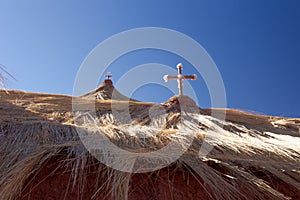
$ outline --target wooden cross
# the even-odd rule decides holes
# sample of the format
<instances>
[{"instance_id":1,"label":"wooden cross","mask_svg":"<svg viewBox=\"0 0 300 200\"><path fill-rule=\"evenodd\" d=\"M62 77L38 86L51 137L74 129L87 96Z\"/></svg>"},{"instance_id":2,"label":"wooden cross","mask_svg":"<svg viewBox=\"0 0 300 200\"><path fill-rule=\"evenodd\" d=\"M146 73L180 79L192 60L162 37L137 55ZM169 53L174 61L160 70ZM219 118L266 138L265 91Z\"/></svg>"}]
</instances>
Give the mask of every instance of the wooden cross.
<instances>
[{"instance_id":1,"label":"wooden cross","mask_svg":"<svg viewBox=\"0 0 300 200\"><path fill-rule=\"evenodd\" d=\"M109 79L113 76L112 75L109 71L106 76L105 74L105 77L108 79L106 80L111 80Z\"/></svg>"},{"instance_id":2,"label":"wooden cross","mask_svg":"<svg viewBox=\"0 0 300 200\"><path fill-rule=\"evenodd\" d=\"M178 70L178 75L176 76L165 75L163 78L165 81L166 83L169 80L177 80L178 84L179 94L181 96L183 95L182 86L183 86L182 81L183 80L185 79L196 80L197 78L196 74L190 75L183 75L182 72L182 68L183 68L181 63L180 62L177 66Z\"/></svg>"}]
</instances>

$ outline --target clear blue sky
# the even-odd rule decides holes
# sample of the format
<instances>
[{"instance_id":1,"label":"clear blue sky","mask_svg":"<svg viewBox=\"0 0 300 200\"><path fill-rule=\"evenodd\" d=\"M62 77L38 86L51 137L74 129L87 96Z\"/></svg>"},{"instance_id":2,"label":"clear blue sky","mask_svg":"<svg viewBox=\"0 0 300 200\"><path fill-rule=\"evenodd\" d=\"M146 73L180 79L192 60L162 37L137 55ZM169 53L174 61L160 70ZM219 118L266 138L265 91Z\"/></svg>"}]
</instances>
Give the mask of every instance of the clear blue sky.
<instances>
[{"instance_id":1,"label":"clear blue sky","mask_svg":"<svg viewBox=\"0 0 300 200\"><path fill-rule=\"evenodd\" d=\"M204 47L216 63L223 78L226 90L228 107L254 111L266 114L300 117L300 11L300 1L294 0L285 1L281 0L263 1L259 0L243 1L234 0L222 1L116 1L64 1L57 0L40 1L0 1L0 61L19 81L9 81L8 88L49 93L72 94L73 85L78 68L91 50L102 41L115 34L129 29L148 26L163 27L179 31L193 38ZM117 60L111 70L115 80L132 67L142 63L155 62L166 64L175 67L177 60L163 52L150 52L144 51L127 55L127 58ZM172 94L156 86L146 86L135 92L134 97L140 100L162 102ZM206 87L201 80L196 84L200 107L210 107L210 102Z\"/></svg>"}]
</instances>

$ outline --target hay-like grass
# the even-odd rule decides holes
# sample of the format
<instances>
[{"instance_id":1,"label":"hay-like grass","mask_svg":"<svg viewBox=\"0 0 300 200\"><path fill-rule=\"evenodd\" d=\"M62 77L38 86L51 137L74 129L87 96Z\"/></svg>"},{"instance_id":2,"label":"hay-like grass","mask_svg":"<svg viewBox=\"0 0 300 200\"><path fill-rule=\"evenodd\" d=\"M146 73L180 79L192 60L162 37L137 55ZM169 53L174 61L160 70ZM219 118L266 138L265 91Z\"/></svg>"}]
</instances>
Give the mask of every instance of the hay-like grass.
<instances>
[{"instance_id":1,"label":"hay-like grass","mask_svg":"<svg viewBox=\"0 0 300 200\"><path fill-rule=\"evenodd\" d=\"M5 82L6 82L8 78L6 77L8 77L16 81L16 79L13 75L9 73L4 65L0 64L0 89L3 89L6 93L7 91L5 89Z\"/></svg>"},{"instance_id":2,"label":"hay-like grass","mask_svg":"<svg viewBox=\"0 0 300 200\"><path fill-rule=\"evenodd\" d=\"M135 120L129 123L125 120L118 119L111 112L111 100L97 101L96 108L100 112L97 120L85 111L71 113L71 97L60 95L51 95L35 93L26 93L18 91L10 91L8 95L1 91L0 128L0 193L1 199L20 199L22 195L30 195L32 188L25 194L24 193L31 181L47 164L54 157L60 156L57 168L62 167L70 174L70 180L66 191L62 191L61 195L67 198L67 193L74 190L76 185L80 185L81 190L77 191L79 198L83 191L91 168L97 166L98 173L91 198L96 199L100 193L106 192L105 197L115 199L128 199L132 174L118 171L100 164L96 161L91 162L92 156L83 145L78 134L79 129L91 134L102 134L116 145L124 150L122 157L132 159L131 152L140 153L154 152L173 142L177 145L176 149L181 149L186 153L170 165L151 173L158 173L165 168L171 171L186 170L188 175L198 180L198 187L203 189L211 199L246 199L250 196L256 199L288 199L300 195L300 119L291 119L256 115L233 110L227 110L226 121L207 115L195 113L168 113L164 115L157 115L149 119L148 110L155 104L138 102L130 102L131 115ZM159 154L140 160L136 160L134 167L137 171L165 164L174 156L172 151L166 156ZM290 193L284 193L280 185L271 182L279 179ZM120 111L128 105L123 102L114 101ZM103 159L108 157L107 152L100 152L98 156ZM74 116L81 124L74 124ZM170 176L169 183L175 178ZM85 100L81 100L84 109ZM102 182L104 174L107 180ZM212 148L209 154L204 153ZM218 112L225 112L221 108ZM210 113L209 108L205 112ZM172 191L172 185L168 186Z\"/></svg>"}]
</instances>

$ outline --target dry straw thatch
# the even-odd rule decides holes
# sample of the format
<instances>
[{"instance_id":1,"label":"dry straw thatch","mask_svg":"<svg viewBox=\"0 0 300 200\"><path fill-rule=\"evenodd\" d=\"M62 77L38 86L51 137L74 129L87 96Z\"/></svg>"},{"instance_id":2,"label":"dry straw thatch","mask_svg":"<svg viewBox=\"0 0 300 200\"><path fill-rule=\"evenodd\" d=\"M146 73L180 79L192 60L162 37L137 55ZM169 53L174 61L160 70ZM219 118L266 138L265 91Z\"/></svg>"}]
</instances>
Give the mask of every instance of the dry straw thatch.
<instances>
[{"instance_id":1,"label":"dry straw thatch","mask_svg":"<svg viewBox=\"0 0 300 200\"><path fill-rule=\"evenodd\" d=\"M1 64L0 65L0 89L4 89L5 84L4 84L6 80L7 80L7 76L10 78L16 81L15 77L7 71L5 66ZM6 76L4 75L8 75Z\"/></svg>"},{"instance_id":2,"label":"dry straw thatch","mask_svg":"<svg viewBox=\"0 0 300 200\"><path fill-rule=\"evenodd\" d=\"M80 117L80 124L75 124L72 111L72 98L67 96L11 91L6 92L0 91L0 193L1 199L31 199L35 197L33 193L50 177L59 172L60 176L69 175L69 180L65 190L59 191L61 199L69 199L69 193L77 194L76 198L81 199L86 197L84 191L92 173L94 180L89 198L94 199L104 198L109 199L130 199L134 177L144 176L118 171L104 165L95 160L84 146L78 134L78 130L88 131L94 134L103 134L118 146L131 152L153 152L173 142L185 152L181 157L170 165L156 171L150 172L143 177L145 182L152 180L153 188L144 189L156 191L154 199L162 199L155 188L157 183L164 172L170 175L164 181L168 184L169 193L177 194L172 183L176 179L175 175L179 172L188 177L187 182L195 180L194 184L186 187L195 187L195 194L185 198L238 199L300 199L300 119L285 118L256 115L235 110L226 110L226 121L210 116L212 110L208 109L198 112L189 112L181 113L171 104L159 105L140 102L130 102L129 109L133 121L121 118L116 118L111 111L112 102L119 110L126 109L127 104L121 101L105 100L97 101L95 106L97 111L98 120L96 120L83 109L77 113L75 117ZM146 167L150 168L168 161L168 157L172 157L171 151L167 158L162 155L157 155L156 163L151 163L154 159L137 160L134 166L136 170ZM36 184L32 184L42 171L51 166L51 162L56 162L55 168ZM214 147L206 156L204 143ZM215 113L223 113L225 109L214 109ZM123 158L131 159L129 154L123 154ZM79 98L83 106L88 101ZM99 156L107 156L104 152L100 152ZM196 191L202 191L201 196ZM176 199L176 195L170 197ZM151 117L148 110L152 112Z\"/></svg>"}]
</instances>

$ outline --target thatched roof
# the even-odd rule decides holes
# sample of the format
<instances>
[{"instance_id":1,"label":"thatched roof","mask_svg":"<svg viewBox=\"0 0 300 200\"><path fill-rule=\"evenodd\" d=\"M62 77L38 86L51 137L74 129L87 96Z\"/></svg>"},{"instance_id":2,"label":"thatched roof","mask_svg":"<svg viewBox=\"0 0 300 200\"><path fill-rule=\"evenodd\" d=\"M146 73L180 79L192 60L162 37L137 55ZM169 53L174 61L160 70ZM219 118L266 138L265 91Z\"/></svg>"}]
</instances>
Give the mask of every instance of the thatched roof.
<instances>
[{"instance_id":1,"label":"thatched roof","mask_svg":"<svg viewBox=\"0 0 300 200\"><path fill-rule=\"evenodd\" d=\"M94 90L87 93L81 96L81 97L94 100L94 99L101 100L112 100L110 99L116 100L120 100L127 101L131 100L132 101L137 101L132 99L131 99L120 93L114 86L112 80L108 79L106 79Z\"/></svg>"},{"instance_id":2,"label":"thatched roof","mask_svg":"<svg viewBox=\"0 0 300 200\"><path fill-rule=\"evenodd\" d=\"M174 108L174 101L161 105L133 101L129 103L129 111L133 121L128 121L116 118L112 112L112 102L120 110L127 109L128 102L113 100L95 100L95 106L98 119L96 123L84 109L76 113L72 113L72 96L54 95L16 91L2 92L0 96L0 199L30 199L45 198L68 199L73 198L80 199L128 199L148 198L153 199L179 198L194 199L300 199L300 119L265 116L257 115L236 110L222 109L192 109L186 112L181 112ZM84 146L78 134L78 129L97 134L103 134L119 147L130 152L152 152L160 149L172 142L176 144L176 148L187 150L180 158L171 164L162 168L157 171L134 174L119 171L102 164L91 155ZM136 171L162 164L173 156L171 151L168 157L157 155L156 163L150 163L154 160L135 160L134 167ZM83 107L90 100L78 97ZM80 123L74 123L74 117L81 118ZM129 154L123 154L122 158L130 160ZM226 111L226 120L218 116L218 112L221 116ZM214 117L210 116L210 112L214 112ZM206 154L210 146L214 147Z\"/></svg>"}]
</instances>

